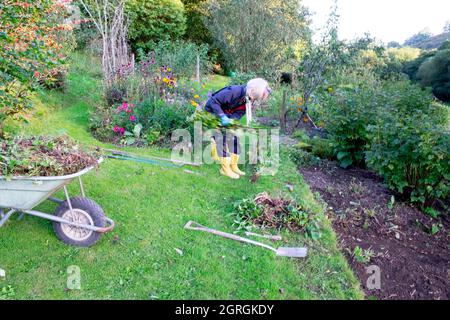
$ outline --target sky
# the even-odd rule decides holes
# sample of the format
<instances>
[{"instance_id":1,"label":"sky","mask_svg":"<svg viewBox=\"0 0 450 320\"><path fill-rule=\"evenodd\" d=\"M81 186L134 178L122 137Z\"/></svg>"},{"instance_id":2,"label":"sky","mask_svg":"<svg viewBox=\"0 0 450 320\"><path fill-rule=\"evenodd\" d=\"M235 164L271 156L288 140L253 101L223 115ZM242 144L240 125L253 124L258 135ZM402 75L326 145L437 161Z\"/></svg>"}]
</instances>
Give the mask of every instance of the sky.
<instances>
[{"instance_id":1,"label":"sky","mask_svg":"<svg viewBox=\"0 0 450 320\"><path fill-rule=\"evenodd\" d=\"M450 0L338 0L338 13L340 16L340 24L339 37L342 39L352 39L359 36L363 36L365 32L369 32L371 36L386 43L392 41L396 41L402 44L406 39L426 28L433 34L438 34L442 32L446 21L450 21ZM327 19L333 0L302 0L303 5L307 6L311 11L317 13L312 17L314 28L319 28L324 25Z\"/></svg>"}]
</instances>

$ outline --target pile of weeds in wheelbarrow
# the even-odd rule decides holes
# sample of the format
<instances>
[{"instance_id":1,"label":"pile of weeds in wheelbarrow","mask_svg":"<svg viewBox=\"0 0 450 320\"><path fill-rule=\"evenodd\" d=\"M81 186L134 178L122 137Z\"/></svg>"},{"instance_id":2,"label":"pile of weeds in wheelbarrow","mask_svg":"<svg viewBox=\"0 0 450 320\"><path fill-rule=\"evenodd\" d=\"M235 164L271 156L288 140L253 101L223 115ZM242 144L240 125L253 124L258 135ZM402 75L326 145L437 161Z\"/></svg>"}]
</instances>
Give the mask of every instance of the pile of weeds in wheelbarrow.
<instances>
[{"instance_id":1,"label":"pile of weeds in wheelbarrow","mask_svg":"<svg viewBox=\"0 0 450 320\"><path fill-rule=\"evenodd\" d=\"M16 137L6 140L0 140L0 174L6 176L58 176L72 174L80 171L88 167L97 165L100 154L97 150L89 150L79 145L67 136L52 137L34 136L28 137Z\"/></svg>"},{"instance_id":2,"label":"pile of weeds in wheelbarrow","mask_svg":"<svg viewBox=\"0 0 450 320\"><path fill-rule=\"evenodd\" d=\"M303 207L298 201L281 198L271 198L268 193L264 192L257 195L253 198L249 198L241 200L235 203L233 212L231 214L234 219L234 224L238 231L250 231L255 226L262 228L270 228L279 230L285 228L291 231L296 231L305 232L311 238L315 240L321 237L320 219L316 214Z\"/></svg>"}]
</instances>

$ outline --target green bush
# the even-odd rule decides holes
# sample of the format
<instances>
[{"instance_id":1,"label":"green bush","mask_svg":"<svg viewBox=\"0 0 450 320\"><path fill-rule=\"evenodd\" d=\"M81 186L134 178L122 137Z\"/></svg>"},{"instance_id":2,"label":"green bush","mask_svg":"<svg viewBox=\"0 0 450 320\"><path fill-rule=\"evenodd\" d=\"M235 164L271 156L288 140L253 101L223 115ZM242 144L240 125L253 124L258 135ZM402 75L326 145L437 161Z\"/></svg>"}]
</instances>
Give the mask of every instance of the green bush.
<instances>
[{"instance_id":1,"label":"green bush","mask_svg":"<svg viewBox=\"0 0 450 320\"><path fill-rule=\"evenodd\" d=\"M24 114L32 105L30 95L40 84L51 88L53 83L57 83L56 88L64 84L64 73L66 69L67 55L72 48L72 33L66 29L63 19L67 13L64 6L58 6L51 0L20 1L18 2L9 1L0 3L0 133L0 137L4 135L3 129L7 119L24 120Z\"/></svg>"},{"instance_id":2,"label":"green bush","mask_svg":"<svg viewBox=\"0 0 450 320\"><path fill-rule=\"evenodd\" d=\"M190 129L191 123L188 119L193 113L195 109L191 106L178 103L170 104L156 97L150 96L144 100L135 104L129 103L123 103L119 105L109 113L105 113L98 118L94 117L91 121L91 129L96 129L97 136L104 134L104 127L107 127L107 140L128 145L138 144L139 145L153 144L158 143L163 145L167 144L170 140L172 132L177 129Z\"/></svg>"},{"instance_id":3,"label":"green bush","mask_svg":"<svg viewBox=\"0 0 450 320\"><path fill-rule=\"evenodd\" d=\"M449 108L432 101L430 94L425 93L416 86L401 84L390 84L385 86L385 94L390 97L390 103L385 105L385 109L379 112L376 123L368 127L370 134L370 144L366 156L368 165L382 175L390 188L404 194L410 196L411 201L428 204L435 199L444 199L450 192L450 135L448 129Z\"/></svg>"},{"instance_id":4,"label":"green bush","mask_svg":"<svg viewBox=\"0 0 450 320\"><path fill-rule=\"evenodd\" d=\"M111 141L113 136L112 126L113 112L111 108L107 107L96 107L94 111L90 113L89 125L89 129L92 134L96 138L101 141Z\"/></svg>"},{"instance_id":5,"label":"green bush","mask_svg":"<svg viewBox=\"0 0 450 320\"><path fill-rule=\"evenodd\" d=\"M186 19L184 13L184 4L179 0L130 0L126 2L126 10L131 22L129 30L129 37L133 50L141 49L148 51L148 46L152 41L169 40L179 39L184 35L186 27Z\"/></svg>"},{"instance_id":6,"label":"green bush","mask_svg":"<svg viewBox=\"0 0 450 320\"><path fill-rule=\"evenodd\" d=\"M245 84L249 81L255 78L258 78L257 74L252 72L246 72L248 73L240 72L234 72L232 77L231 78L231 84L236 85L241 85Z\"/></svg>"},{"instance_id":7,"label":"green bush","mask_svg":"<svg viewBox=\"0 0 450 320\"><path fill-rule=\"evenodd\" d=\"M434 95L438 98L444 101L450 101L450 48L445 50L441 50L436 53L435 56L425 61L420 67L418 71L417 76L421 81L423 85L432 87Z\"/></svg>"},{"instance_id":8,"label":"green bush","mask_svg":"<svg viewBox=\"0 0 450 320\"><path fill-rule=\"evenodd\" d=\"M378 98L380 94L380 88L379 81L375 79L373 75L367 73L362 75L358 74L351 74L340 77L339 81L340 85L335 89L330 90L321 97L321 102L324 106L325 112L323 112L321 121L324 125L329 134L333 149L334 155L338 160L341 167L346 168L352 165L363 166L365 162L364 159L364 152L369 142L367 130L367 126L372 123L379 107L379 103Z\"/></svg>"},{"instance_id":9,"label":"green bush","mask_svg":"<svg viewBox=\"0 0 450 320\"><path fill-rule=\"evenodd\" d=\"M299 167L312 166L320 164L320 159L309 152L308 152L304 150L300 147L297 146L289 149L289 156L294 163Z\"/></svg>"},{"instance_id":10,"label":"green bush","mask_svg":"<svg viewBox=\"0 0 450 320\"><path fill-rule=\"evenodd\" d=\"M325 139L318 137L320 136L316 136L311 139L310 139L309 143L313 146L311 152L316 156L322 159L333 159L334 154L333 153L333 144L329 139Z\"/></svg>"}]
</instances>

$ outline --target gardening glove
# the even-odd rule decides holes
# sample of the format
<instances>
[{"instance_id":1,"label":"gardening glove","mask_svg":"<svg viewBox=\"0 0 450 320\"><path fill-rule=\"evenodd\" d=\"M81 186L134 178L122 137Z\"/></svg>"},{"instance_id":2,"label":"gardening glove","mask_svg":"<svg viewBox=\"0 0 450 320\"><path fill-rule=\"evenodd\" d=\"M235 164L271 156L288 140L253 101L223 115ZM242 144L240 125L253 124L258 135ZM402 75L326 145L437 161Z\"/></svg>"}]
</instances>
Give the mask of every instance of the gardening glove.
<instances>
[{"instance_id":1,"label":"gardening glove","mask_svg":"<svg viewBox=\"0 0 450 320\"><path fill-rule=\"evenodd\" d=\"M225 115L221 115L223 116L220 116L221 125L224 126L228 126L233 124L233 120L229 118Z\"/></svg>"}]
</instances>

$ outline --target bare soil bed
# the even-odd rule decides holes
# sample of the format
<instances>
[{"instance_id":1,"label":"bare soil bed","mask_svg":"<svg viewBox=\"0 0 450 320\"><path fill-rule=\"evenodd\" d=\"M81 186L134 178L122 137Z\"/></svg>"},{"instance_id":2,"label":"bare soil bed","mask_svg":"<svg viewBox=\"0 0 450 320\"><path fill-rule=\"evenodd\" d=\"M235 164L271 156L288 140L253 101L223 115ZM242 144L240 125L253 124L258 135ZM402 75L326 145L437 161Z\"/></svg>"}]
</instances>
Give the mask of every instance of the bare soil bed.
<instances>
[{"instance_id":1,"label":"bare soil bed","mask_svg":"<svg viewBox=\"0 0 450 320\"><path fill-rule=\"evenodd\" d=\"M324 162L320 166L301 168L300 172L311 187L314 192L319 192L322 198L328 205L327 215L332 221L334 229L338 236L340 245L354 271L357 275L368 298L387 299L450 299L450 221L448 213L443 213L437 220L429 217L416 208L396 198L392 206L392 194L383 184L382 179L372 172L362 169L341 169L332 162ZM366 268L372 265L379 266L381 273L381 290L370 290L367 286L367 280L371 275ZM364 250L371 249L374 254L368 263L359 262L354 256L354 249L358 246ZM437 234L431 235L432 224L440 226Z\"/></svg>"}]
</instances>

